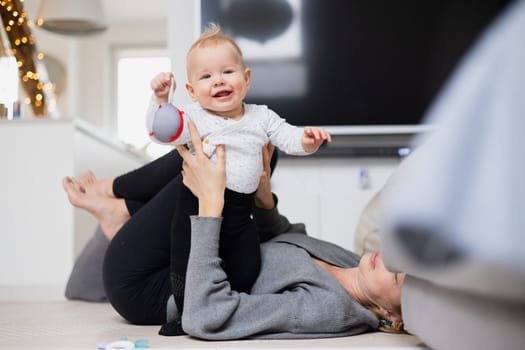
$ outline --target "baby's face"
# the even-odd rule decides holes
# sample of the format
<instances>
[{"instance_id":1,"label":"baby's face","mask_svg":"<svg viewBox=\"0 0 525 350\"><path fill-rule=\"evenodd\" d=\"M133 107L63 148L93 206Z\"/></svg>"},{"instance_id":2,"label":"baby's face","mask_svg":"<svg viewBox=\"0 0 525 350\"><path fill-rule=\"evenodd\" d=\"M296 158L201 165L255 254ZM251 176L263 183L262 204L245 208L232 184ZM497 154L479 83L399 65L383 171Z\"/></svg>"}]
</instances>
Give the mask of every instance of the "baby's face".
<instances>
[{"instance_id":1,"label":"baby's face","mask_svg":"<svg viewBox=\"0 0 525 350\"><path fill-rule=\"evenodd\" d=\"M214 44L194 49L188 56L188 81L186 87L192 99L200 103L202 107L220 116L235 119L241 118L243 114L243 102L249 88L251 73L249 69L244 67L242 60L234 48L230 43L225 42L223 43Z\"/></svg>"}]
</instances>

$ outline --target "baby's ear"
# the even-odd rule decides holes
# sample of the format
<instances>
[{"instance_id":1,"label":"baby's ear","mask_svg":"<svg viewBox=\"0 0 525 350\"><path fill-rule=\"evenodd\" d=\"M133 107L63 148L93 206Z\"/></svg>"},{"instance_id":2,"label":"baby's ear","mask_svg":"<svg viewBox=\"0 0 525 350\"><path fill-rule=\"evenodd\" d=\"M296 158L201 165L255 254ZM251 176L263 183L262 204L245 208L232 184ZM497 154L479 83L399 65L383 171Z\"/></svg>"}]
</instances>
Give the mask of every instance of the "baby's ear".
<instances>
[{"instance_id":1,"label":"baby's ear","mask_svg":"<svg viewBox=\"0 0 525 350\"><path fill-rule=\"evenodd\" d=\"M196 98L193 87L188 81L185 85L187 91L190 97L193 101L196 101Z\"/></svg>"},{"instance_id":2,"label":"baby's ear","mask_svg":"<svg viewBox=\"0 0 525 350\"><path fill-rule=\"evenodd\" d=\"M249 68L245 68L244 73L245 82L248 88L250 88L251 80L251 69Z\"/></svg>"}]
</instances>

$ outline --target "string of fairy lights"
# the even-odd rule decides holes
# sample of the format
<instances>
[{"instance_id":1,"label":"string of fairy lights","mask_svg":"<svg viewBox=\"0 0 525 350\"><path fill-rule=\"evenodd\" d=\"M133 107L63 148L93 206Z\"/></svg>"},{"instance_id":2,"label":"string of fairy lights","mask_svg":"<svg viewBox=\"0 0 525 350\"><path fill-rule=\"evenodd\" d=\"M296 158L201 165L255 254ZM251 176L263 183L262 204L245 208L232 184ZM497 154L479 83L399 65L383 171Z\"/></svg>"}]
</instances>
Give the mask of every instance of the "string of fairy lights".
<instances>
[{"instance_id":1,"label":"string of fairy lights","mask_svg":"<svg viewBox=\"0 0 525 350\"><path fill-rule=\"evenodd\" d=\"M47 72L43 62L44 54L38 51L36 45L36 41L31 29L35 26L34 22L29 19L23 5L24 0L0 0L0 14L4 30L7 36L10 48L6 46L4 55L9 56L14 56L17 63L20 81L26 96L23 101L27 105L31 106L33 113L36 117L45 117L50 110L54 109L55 104L54 93L54 84L47 81ZM36 24L41 26L43 23L42 19L38 19Z\"/></svg>"}]
</instances>

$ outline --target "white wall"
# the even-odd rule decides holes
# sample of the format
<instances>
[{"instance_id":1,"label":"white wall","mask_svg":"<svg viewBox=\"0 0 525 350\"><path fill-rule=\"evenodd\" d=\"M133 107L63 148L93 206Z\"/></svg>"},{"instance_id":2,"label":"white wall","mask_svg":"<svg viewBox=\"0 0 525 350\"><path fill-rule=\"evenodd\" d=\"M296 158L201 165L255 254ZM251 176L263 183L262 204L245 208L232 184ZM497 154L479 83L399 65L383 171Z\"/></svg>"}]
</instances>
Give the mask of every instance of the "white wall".
<instances>
[{"instance_id":1,"label":"white wall","mask_svg":"<svg viewBox=\"0 0 525 350\"><path fill-rule=\"evenodd\" d=\"M200 15L200 1L196 0L187 0L183 1L171 1L168 3L167 36L167 45L172 61L172 69L179 88L175 90L173 102L177 104L184 105L192 101L191 100L183 87L187 80L186 67L186 52L200 33Z\"/></svg>"},{"instance_id":2,"label":"white wall","mask_svg":"<svg viewBox=\"0 0 525 350\"><path fill-rule=\"evenodd\" d=\"M76 88L74 89L78 92L77 109L72 115L77 115L110 134L108 127L114 123L116 109L114 104L117 97L113 95L114 89L112 84L115 80L115 73L111 68L113 56L111 51L116 47L131 47L166 46L166 21L156 19L137 21L112 23L106 32L102 34L77 40L77 50L78 60Z\"/></svg>"},{"instance_id":3,"label":"white wall","mask_svg":"<svg viewBox=\"0 0 525 350\"><path fill-rule=\"evenodd\" d=\"M52 55L64 63L67 73L67 83L65 92L58 97L57 101L62 117L76 116L96 126L110 137L114 136L109 128L113 120L113 116L115 111L113 102L115 98L113 91L114 73L111 68L112 62L113 49L117 47L166 47L167 25L164 14L167 9L159 8L159 15L154 18L145 18L111 22L107 31L95 35L79 36L75 37L52 33L35 26L31 29L36 38L36 46L39 52ZM29 17L35 19L38 7L42 0L34 0L24 2ZM26 109L26 116L31 117L31 111Z\"/></svg>"}]
</instances>

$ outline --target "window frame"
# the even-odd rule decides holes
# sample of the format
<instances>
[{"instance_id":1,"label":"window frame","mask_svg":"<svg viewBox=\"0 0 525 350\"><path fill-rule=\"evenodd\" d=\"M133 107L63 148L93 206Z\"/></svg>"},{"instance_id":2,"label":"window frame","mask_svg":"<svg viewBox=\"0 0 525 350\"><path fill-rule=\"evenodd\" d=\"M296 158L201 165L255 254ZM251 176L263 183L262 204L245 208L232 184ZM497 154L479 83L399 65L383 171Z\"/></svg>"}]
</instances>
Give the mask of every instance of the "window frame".
<instances>
[{"instance_id":1,"label":"window frame","mask_svg":"<svg viewBox=\"0 0 525 350\"><path fill-rule=\"evenodd\" d=\"M112 73L111 86L111 104L110 108L111 114L108 125L114 138L120 143L127 144L125 145L140 150L134 145L128 144L119 137L119 127L118 123L119 103L118 96L119 98L119 61L124 58L134 58L149 57L153 58L158 57L165 57L170 60L171 68L173 64L168 47L164 45L149 45L116 45L111 47L111 69ZM147 148L148 145L142 148Z\"/></svg>"}]
</instances>

